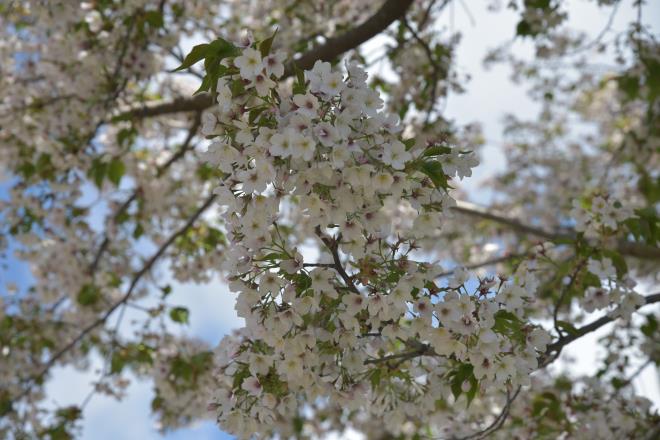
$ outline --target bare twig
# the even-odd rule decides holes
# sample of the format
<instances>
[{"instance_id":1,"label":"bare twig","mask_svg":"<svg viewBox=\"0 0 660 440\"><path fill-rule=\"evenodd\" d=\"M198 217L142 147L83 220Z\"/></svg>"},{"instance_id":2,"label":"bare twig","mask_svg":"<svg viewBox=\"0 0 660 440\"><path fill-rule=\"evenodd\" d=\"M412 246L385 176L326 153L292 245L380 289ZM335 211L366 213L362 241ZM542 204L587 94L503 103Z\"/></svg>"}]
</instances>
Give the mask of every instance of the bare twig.
<instances>
[{"instance_id":1,"label":"bare twig","mask_svg":"<svg viewBox=\"0 0 660 440\"><path fill-rule=\"evenodd\" d=\"M420 344L420 347L414 350L385 356L378 358L368 359L364 361L365 365L382 363L387 362L393 360L398 360L402 362L408 360L421 356L432 353L431 347L425 344Z\"/></svg>"},{"instance_id":2,"label":"bare twig","mask_svg":"<svg viewBox=\"0 0 660 440\"><path fill-rule=\"evenodd\" d=\"M576 55L594 47L599 43L611 28L619 7L621 4L621 0L616 0L613 6L612 10L606 23L604 27L594 39L588 43L583 46L579 47L572 51L567 52L564 54L569 56Z\"/></svg>"},{"instance_id":3,"label":"bare twig","mask_svg":"<svg viewBox=\"0 0 660 440\"><path fill-rule=\"evenodd\" d=\"M510 410L512 404L519 394L522 387L518 386L514 394L512 396L509 390L507 390L507 400L504 406L499 414L495 419L489 426L484 429L480 431L465 437L462 437L455 440L461 440L482 439L487 437L494 432L501 428L508 417Z\"/></svg>"},{"instance_id":4,"label":"bare twig","mask_svg":"<svg viewBox=\"0 0 660 440\"><path fill-rule=\"evenodd\" d=\"M166 171L188 151L191 143L201 123L201 114L197 113L194 118L193 123L190 128L187 136L175 154L164 164L157 168L156 177L160 177ZM88 274L93 275L96 271L100 262L101 258L107 249L110 243L110 235L106 232L105 236L95 255L94 259L88 269ZM119 217L126 211L132 202L136 200L139 192L139 187L131 195L118 209L113 216L113 222L116 222Z\"/></svg>"},{"instance_id":5,"label":"bare twig","mask_svg":"<svg viewBox=\"0 0 660 440\"><path fill-rule=\"evenodd\" d=\"M509 261L514 259L526 257L526 253L516 253L498 257L481 262L468 265L461 266L461 267L469 270L473 270ZM438 277L443 277L453 275L457 269L452 270L446 271L439 274L438 273Z\"/></svg>"},{"instance_id":6,"label":"bare twig","mask_svg":"<svg viewBox=\"0 0 660 440\"><path fill-rule=\"evenodd\" d=\"M99 326L103 325L120 306L129 300L142 277L147 274L159 259L176 239L187 232L201 215L210 207L217 196L211 194L186 222L183 226L174 232L145 263L141 269L135 274L124 296L103 313L100 317L84 328L76 337L71 340L51 356L38 373L25 380L25 388L23 392L12 400L12 402L19 400L28 394L30 390L30 385L40 380L55 364L60 359L68 352L72 349L90 333Z\"/></svg>"},{"instance_id":7,"label":"bare twig","mask_svg":"<svg viewBox=\"0 0 660 440\"><path fill-rule=\"evenodd\" d=\"M559 337L563 337L563 333L560 327L558 318L559 312L568 293L575 282L577 277L587 261L586 259L582 259L581 261L574 270L569 279L568 283L565 284L561 290L561 292L553 311L553 323L555 330L559 336Z\"/></svg>"},{"instance_id":8,"label":"bare twig","mask_svg":"<svg viewBox=\"0 0 660 440\"><path fill-rule=\"evenodd\" d=\"M405 17L403 17L402 22L404 26L412 35L415 40L423 49L432 68L433 72L431 79L429 106L425 120L425 123L428 124L432 113L434 111L436 103L437 88L438 82L442 74L442 68L436 59L428 43L422 39L419 35L410 25Z\"/></svg>"}]
</instances>

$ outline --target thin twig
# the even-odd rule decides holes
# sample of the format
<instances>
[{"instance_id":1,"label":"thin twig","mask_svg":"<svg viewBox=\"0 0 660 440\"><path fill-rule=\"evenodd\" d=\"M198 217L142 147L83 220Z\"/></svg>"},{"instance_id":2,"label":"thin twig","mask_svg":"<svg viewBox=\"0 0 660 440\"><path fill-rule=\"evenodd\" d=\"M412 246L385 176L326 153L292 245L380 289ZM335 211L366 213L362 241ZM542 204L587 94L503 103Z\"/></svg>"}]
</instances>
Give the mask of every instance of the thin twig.
<instances>
[{"instance_id":1,"label":"thin twig","mask_svg":"<svg viewBox=\"0 0 660 440\"><path fill-rule=\"evenodd\" d=\"M575 49L575 50L567 52L564 55L572 56L578 54L587 50L593 47L599 43L605 35L611 28L615 17L621 2L622 1L618 0L615 3L604 28L601 31L592 41L581 47Z\"/></svg>"},{"instance_id":2,"label":"thin twig","mask_svg":"<svg viewBox=\"0 0 660 440\"><path fill-rule=\"evenodd\" d=\"M336 238L334 240L322 233L321 229L317 226L315 230L316 234L330 252L332 256L333 260L332 268L335 269L344 281L346 285L350 290L359 295L360 293L352 279L345 270L341 262L339 254L339 243L341 239L341 234Z\"/></svg>"},{"instance_id":3,"label":"thin twig","mask_svg":"<svg viewBox=\"0 0 660 440\"><path fill-rule=\"evenodd\" d=\"M130 284L128 289L122 298L111 306L104 314L87 326L73 339L51 356L38 373L25 380L26 389L11 401L14 402L26 396L30 391L30 385L39 380L54 366L56 362L72 349L92 331L106 322L116 309L129 300L142 277L147 274L159 259L176 239L187 232L201 215L209 208L217 196L211 194L186 222L183 226L173 233L145 263L143 267L135 274Z\"/></svg>"},{"instance_id":4,"label":"thin twig","mask_svg":"<svg viewBox=\"0 0 660 440\"><path fill-rule=\"evenodd\" d=\"M561 290L561 292L553 311L553 324L556 331L560 338L563 337L563 333L559 325L558 315L560 310L567 295L574 283L577 277L587 261L586 259L582 259L573 272L569 278L569 282L565 284Z\"/></svg>"},{"instance_id":5,"label":"thin twig","mask_svg":"<svg viewBox=\"0 0 660 440\"><path fill-rule=\"evenodd\" d=\"M430 346L425 344L421 344L421 346L414 350L406 352L398 353L381 357L380 358L368 359L364 361L365 365L382 363L383 362L387 362L391 360L398 360L404 361L428 354L432 351Z\"/></svg>"},{"instance_id":6,"label":"thin twig","mask_svg":"<svg viewBox=\"0 0 660 440\"><path fill-rule=\"evenodd\" d=\"M522 387L518 386L514 394L512 396L509 390L507 390L507 400L499 415L495 419L489 426L484 429L480 431L465 437L462 437L455 440L461 440L482 439L488 436L501 428L508 417L510 410L512 404L519 394Z\"/></svg>"},{"instance_id":7,"label":"thin twig","mask_svg":"<svg viewBox=\"0 0 660 440\"><path fill-rule=\"evenodd\" d=\"M437 61L430 47L429 46L410 25L404 15L401 21L405 28L411 33L413 37L423 49L432 67L433 73L431 79L431 88L430 93L429 106L425 120L425 124L428 124L432 113L434 111L436 103L437 87L438 82L442 73L442 68Z\"/></svg>"},{"instance_id":8,"label":"thin twig","mask_svg":"<svg viewBox=\"0 0 660 440\"><path fill-rule=\"evenodd\" d=\"M579 328L567 336L560 338L555 342L549 345L539 362L539 368L543 368L556 360L564 347L585 335L592 332L609 323L617 319L616 317L610 316L604 316L596 320ZM660 302L660 293L655 293L645 297L645 304L639 307L640 308L653 303Z\"/></svg>"},{"instance_id":9,"label":"thin twig","mask_svg":"<svg viewBox=\"0 0 660 440\"><path fill-rule=\"evenodd\" d=\"M187 136L175 154L172 155L169 160L157 168L156 177L160 177L177 161L189 150L191 143L201 123L201 114L197 111ZM105 236L99 248L96 253L93 261L88 268L88 272L91 276L96 272L102 256L106 251L110 243L110 235L106 232ZM137 199L139 192L139 187L124 202L115 213L112 219L113 223L116 223L117 219L127 210L131 203Z\"/></svg>"},{"instance_id":10,"label":"thin twig","mask_svg":"<svg viewBox=\"0 0 660 440\"><path fill-rule=\"evenodd\" d=\"M506 255L483 261L483 262L466 265L461 266L461 267L469 270L473 270L509 261L515 259L524 257L528 254L524 253L515 253L513 254ZM449 276L454 274L458 268L452 270L446 271L439 274L438 273L438 277L444 277Z\"/></svg>"}]
</instances>

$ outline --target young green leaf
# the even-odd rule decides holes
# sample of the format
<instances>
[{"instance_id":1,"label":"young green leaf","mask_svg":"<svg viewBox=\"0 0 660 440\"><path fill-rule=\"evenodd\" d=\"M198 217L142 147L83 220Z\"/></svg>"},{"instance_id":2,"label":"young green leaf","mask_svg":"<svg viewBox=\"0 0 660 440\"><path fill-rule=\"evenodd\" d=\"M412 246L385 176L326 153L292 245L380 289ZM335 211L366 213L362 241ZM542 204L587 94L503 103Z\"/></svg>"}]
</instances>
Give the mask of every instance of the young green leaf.
<instances>
[{"instance_id":1,"label":"young green leaf","mask_svg":"<svg viewBox=\"0 0 660 440\"><path fill-rule=\"evenodd\" d=\"M87 306L92 305L96 303L100 300L101 296L99 289L95 286L91 284L85 284L81 289L77 296L77 300L79 304L83 306Z\"/></svg>"},{"instance_id":2,"label":"young green leaf","mask_svg":"<svg viewBox=\"0 0 660 440\"><path fill-rule=\"evenodd\" d=\"M436 187L440 189L447 189L451 187L448 183L448 177L443 171L441 163L435 160L428 160L421 162L420 171L428 176Z\"/></svg>"},{"instance_id":3,"label":"young green leaf","mask_svg":"<svg viewBox=\"0 0 660 440\"><path fill-rule=\"evenodd\" d=\"M114 185L119 186L121 179L125 172L125 166L123 162L118 158L114 158L108 166L107 173L109 179Z\"/></svg>"},{"instance_id":4,"label":"young green leaf","mask_svg":"<svg viewBox=\"0 0 660 440\"><path fill-rule=\"evenodd\" d=\"M259 45L259 49L262 56L263 57L265 57L269 55L274 39L278 31L278 29L276 29L272 36L262 41Z\"/></svg>"},{"instance_id":5,"label":"young green leaf","mask_svg":"<svg viewBox=\"0 0 660 440\"><path fill-rule=\"evenodd\" d=\"M181 65L172 71L173 72L181 71L190 67L200 61L206 57L210 49L211 44L201 44L193 47L190 53L186 56Z\"/></svg>"},{"instance_id":6,"label":"young green leaf","mask_svg":"<svg viewBox=\"0 0 660 440\"><path fill-rule=\"evenodd\" d=\"M183 324L187 324L189 321L189 312L187 308L183 307L176 307L170 310L170 318L175 322Z\"/></svg>"}]
</instances>

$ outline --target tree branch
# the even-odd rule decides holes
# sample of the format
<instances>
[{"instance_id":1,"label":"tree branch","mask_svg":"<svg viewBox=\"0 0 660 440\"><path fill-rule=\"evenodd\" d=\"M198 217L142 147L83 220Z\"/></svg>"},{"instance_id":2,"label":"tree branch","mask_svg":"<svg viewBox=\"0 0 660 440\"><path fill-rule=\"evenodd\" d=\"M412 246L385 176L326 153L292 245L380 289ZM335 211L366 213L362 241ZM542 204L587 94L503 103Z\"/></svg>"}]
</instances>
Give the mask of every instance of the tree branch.
<instances>
[{"instance_id":1,"label":"tree branch","mask_svg":"<svg viewBox=\"0 0 660 440\"><path fill-rule=\"evenodd\" d=\"M72 349L92 331L106 322L117 308L129 300L142 277L148 272L176 239L187 232L188 230L202 214L205 210L209 208L217 196L212 194L205 201L186 222L183 226L174 232L145 263L143 267L135 274L130 284L128 289L122 298L111 306L104 314L87 326L74 338L52 355L39 372L25 380L26 389L11 402L15 402L21 399L29 393L31 384L39 380L54 366L56 362Z\"/></svg>"},{"instance_id":2,"label":"tree branch","mask_svg":"<svg viewBox=\"0 0 660 440\"><path fill-rule=\"evenodd\" d=\"M198 129L201 124L201 113L198 112L195 116L186 138L181 145L176 153L171 156L169 160L159 167L157 168L156 177L160 177L170 166L181 158L188 150L193 139L196 134ZM107 232L96 254L93 261L88 270L89 275L93 275L97 269L100 262L101 258L107 249L110 243L110 238ZM124 202L113 216L113 222L116 222L117 218L121 215L138 196L139 189L136 189L126 201Z\"/></svg>"},{"instance_id":3,"label":"tree branch","mask_svg":"<svg viewBox=\"0 0 660 440\"><path fill-rule=\"evenodd\" d=\"M460 266L468 270L473 270L505 262L519 258L523 258L528 254L524 253L513 253L494 258L477 263L466 265ZM439 277L443 277L452 275L456 272L456 268L448 271L443 272L437 275Z\"/></svg>"},{"instance_id":4,"label":"tree branch","mask_svg":"<svg viewBox=\"0 0 660 440\"><path fill-rule=\"evenodd\" d=\"M324 61L330 61L347 51L352 49L362 44L385 30L391 23L404 16L407 10L413 2L413 0L387 0L376 13L364 22L341 35L327 40L323 45L316 47L305 53L300 57L287 65L285 71L285 76L289 76L293 74L293 62L300 69L310 69L317 60Z\"/></svg>"},{"instance_id":5,"label":"tree branch","mask_svg":"<svg viewBox=\"0 0 660 440\"><path fill-rule=\"evenodd\" d=\"M459 440L484 439L494 432L501 428L508 417L512 403L516 399L519 394L521 390L522 386L518 386L514 394L512 396L509 390L507 390L507 400L504 406L499 414L489 426L480 431L465 437L461 437Z\"/></svg>"},{"instance_id":6,"label":"tree branch","mask_svg":"<svg viewBox=\"0 0 660 440\"><path fill-rule=\"evenodd\" d=\"M553 241L563 239L574 240L577 234L573 229L567 229L563 231L549 231L533 226L524 224L515 219L510 218L504 215L494 213L485 208L463 201L457 201L457 206L452 208L456 211L467 216L489 220L508 227L519 234L527 234ZM660 260L660 248L639 243L635 243L624 240L620 240L618 244L616 250L623 255L650 260Z\"/></svg>"},{"instance_id":7,"label":"tree branch","mask_svg":"<svg viewBox=\"0 0 660 440\"><path fill-rule=\"evenodd\" d=\"M294 75L294 65L300 69L310 69L316 61L331 61L347 51L355 48L382 32L392 23L404 15L414 0L387 0L375 14L359 25L336 37L328 39L325 43L310 50L286 65L284 78ZM208 94L201 94L188 98L177 98L168 102L159 102L143 104L136 108L130 108L118 111L117 119L144 118L179 112L196 111L202 111L213 105L213 98Z\"/></svg>"},{"instance_id":8,"label":"tree branch","mask_svg":"<svg viewBox=\"0 0 660 440\"><path fill-rule=\"evenodd\" d=\"M411 351L398 353L381 357L381 358L368 359L364 361L365 365L371 364L375 364L392 360L396 360L398 359L402 361L413 359L420 356L424 355L430 351L430 347L425 345L424 344L423 348L419 348Z\"/></svg>"},{"instance_id":9,"label":"tree branch","mask_svg":"<svg viewBox=\"0 0 660 440\"><path fill-rule=\"evenodd\" d=\"M333 268L339 274L346 284L348 289L359 295L361 294L355 285L352 278L348 275L343 266L339 254L339 243L341 240L341 233L336 239L332 239L323 234L320 227L316 226L315 232L318 237L330 252L334 261L329 267Z\"/></svg>"},{"instance_id":10,"label":"tree branch","mask_svg":"<svg viewBox=\"0 0 660 440\"><path fill-rule=\"evenodd\" d=\"M560 338L563 337L563 333L559 325L559 312L568 293L571 288L575 282L577 277L582 269L587 263L587 259L583 258L577 266L572 273L569 278L569 282L562 287L560 295L554 308L553 315L553 324L556 331Z\"/></svg>"},{"instance_id":11,"label":"tree branch","mask_svg":"<svg viewBox=\"0 0 660 440\"><path fill-rule=\"evenodd\" d=\"M604 316L581 327L567 336L559 338L557 341L548 346L545 353L542 357L539 368L542 368L548 365L555 360L556 360L564 347L585 335L592 332L609 323L617 319L616 317L608 316ZM660 302L660 293L655 293L645 297L645 304L639 307L659 302Z\"/></svg>"}]
</instances>

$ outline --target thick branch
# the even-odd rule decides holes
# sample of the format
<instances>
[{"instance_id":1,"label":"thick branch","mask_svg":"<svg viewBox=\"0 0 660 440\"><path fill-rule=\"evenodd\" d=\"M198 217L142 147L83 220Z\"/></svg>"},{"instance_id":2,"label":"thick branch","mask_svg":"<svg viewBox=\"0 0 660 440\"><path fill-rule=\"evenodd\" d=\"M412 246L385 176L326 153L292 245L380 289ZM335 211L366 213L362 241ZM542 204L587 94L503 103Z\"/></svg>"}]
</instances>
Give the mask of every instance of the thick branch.
<instances>
[{"instance_id":1,"label":"thick branch","mask_svg":"<svg viewBox=\"0 0 660 440\"><path fill-rule=\"evenodd\" d=\"M104 324L118 308L129 300L142 277L149 272L154 265L176 239L187 232L206 209L210 207L217 196L211 195L205 201L186 222L183 226L172 234L146 262L142 268L135 274L130 284L128 289L122 298L111 306L105 313L83 329L77 336L53 354L40 371L26 380L26 387L22 394L13 399L15 402L29 393L29 385L41 379L55 364L60 359L96 328Z\"/></svg>"},{"instance_id":2,"label":"thick branch","mask_svg":"<svg viewBox=\"0 0 660 440\"><path fill-rule=\"evenodd\" d=\"M468 202L458 201L456 206L452 209L467 216L489 220L508 227L517 233L531 235L553 241L557 240L565 239L574 240L577 234L573 229L567 229L563 231L548 231L538 227L524 224L515 219L510 218L504 215L494 213L485 208L473 204ZM660 248L639 243L635 243L623 240L618 243L616 250L623 255L644 259L653 260L660 260Z\"/></svg>"},{"instance_id":3,"label":"thick branch","mask_svg":"<svg viewBox=\"0 0 660 440\"><path fill-rule=\"evenodd\" d=\"M300 69L310 69L317 60L324 61L331 61L347 51L355 48L382 32L393 22L402 17L413 2L413 0L387 0L374 15L361 24L336 37L328 39L325 43L310 50L286 65L284 77L292 76L294 72L294 64ZM118 119L144 118L179 112L196 111L201 111L213 105L213 98L208 94L200 94L189 98L177 98L168 102L160 102L144 104L137 108L120 111Z\"/></svg>"},{"instance_id":4,"label":"thick branch","mask_svg":"<svg viewBox=\"0 0 660 440\"><path fill-rule=\"evenodd\" d=\"M412 0L387 0L375 14L366 21L341 35L327 40L326 43L310 50L294 61L296 65L299 69L310 69L317 60L326 61L330 61L347 51L357 47L385 30L391 23L404 16L406 11L413 2ZM290 62L286 67L285 72L285 76L289 76L293 74L293 66Z\"/></svg>"}]
</instances>

